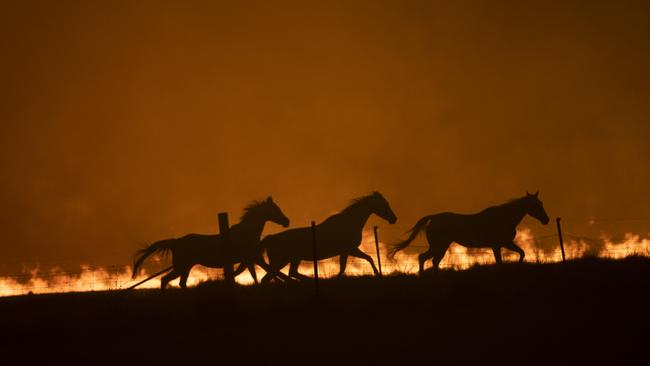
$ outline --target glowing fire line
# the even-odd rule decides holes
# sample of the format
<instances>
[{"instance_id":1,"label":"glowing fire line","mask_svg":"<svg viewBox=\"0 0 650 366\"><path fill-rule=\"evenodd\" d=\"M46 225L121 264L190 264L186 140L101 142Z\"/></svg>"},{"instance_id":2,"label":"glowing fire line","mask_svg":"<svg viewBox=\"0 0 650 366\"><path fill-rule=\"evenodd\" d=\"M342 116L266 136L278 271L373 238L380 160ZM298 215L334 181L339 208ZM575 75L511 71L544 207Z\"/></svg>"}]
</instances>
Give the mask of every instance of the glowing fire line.
<instances>
[{"instance_id":1,"label":"glowing fire line","mask_svg":"<svg viewBox=\"0 0 650 366\"><path fill-rule=\"evenodd\" d=\"M59 268L53 268L46 272L41 272L38 268L25 271L21 276L0 277L0 296L10 296L31 293L52 293L115 290L126 288L137 281L131 280L131 266L125 266L120 269L101 268L95 269L83 264L77 274L68 273ZM620 259L633 255L650 257L650 238L642 238L638 235L627 233L623 241L615 242L605 236L601 249L598 253L591 253L591 246L583 240L569 240L565 245L567 259L580 258L590 253L603 258ZM490 249L469 249L455 244L450 247L441 263L441 268L446 268L462 270L478 264L494 264L494 257ZM560 250L544 251L539 248L529 229L524 228L518 231L515 241L525 250L527 262L549 263L562 261ZM385 275L396 272L405 273L416 273L418 268L417 255L426 249L421 245L412 245L417 252L412 254L399 253L393 261L386 258L386 245L380 242L382 268ZM221 278L223 271L197 266L192 270L187 286L195 286L202 282ZM356 258L349 258L346 275L350 276L369 275L373 273L367 261ZM339 270L338 257L319 262L319 276L330 277L337 275ZM361 249L376 261L376 251L372 230L364 231ZM236 278L238 283L245 285L253 284L253 279L247 271ZM309 276L313 275L313 264L304 262L300 268L301 273ZM157 278L143 284L138 288L158 288L160 283ZM518 254L503 250L504 260L516 261ZM258 268L257 277L261 278L265 272ZM177 286L178 280L170 282L172 286ZM137 279L145 278L146 272Z\"/></svg>"}]
</instances>

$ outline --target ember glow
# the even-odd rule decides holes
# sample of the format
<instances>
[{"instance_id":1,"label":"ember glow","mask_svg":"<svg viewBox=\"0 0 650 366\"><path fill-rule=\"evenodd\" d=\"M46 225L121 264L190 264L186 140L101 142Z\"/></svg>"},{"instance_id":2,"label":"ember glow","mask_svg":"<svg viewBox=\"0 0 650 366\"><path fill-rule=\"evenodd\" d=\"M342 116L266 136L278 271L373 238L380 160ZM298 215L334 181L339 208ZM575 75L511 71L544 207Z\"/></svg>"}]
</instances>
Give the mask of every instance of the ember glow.
<instances>
[{"instance_id":1,"label":"ember glow","mask_svg":"<svg viewBox=\"0 0 650 366\"><path fill-rule=\"evenodd\" d=\"M16 276L0 277L0 296L12 296L33 293L38 294L53 293L120 290L125 289L143 279L156 271L143 271L136 280L131 279L131 266L94 268L84 263L77 272L70 273L56 267L44 272L37 268L25 269L22 274ZM597 249L584 240L568 240L565 244L565 252L567 259L576 259L589 254L603 258L620 259L633 255L650 257L650 234L645 238L635 234L627 233L622 241L616 241L605 236L601 237L602 243ZM441 268L447 269L462 270L478 265L494 264L494 258L490 249L469 249L453 243L441 263ZM394 260L389 260L386 255L386 244L380 241L381 262L383 274L400 273L417 273L418 264L417 259L418 254L426 250L426 244L421 240L414 242L407 253L398 253ZM529 229L523 228L518 231L515 241L526 251L525 262L542 263L558 262L562 260L561 252L559 247L552 250L542 250ZM188 280L188 286L193 287L202 282L222 279L222 270L195 266ZM348 276L372 275L371 266L364 260L349 257L346 272ZM326 278L337 276L339 269L338 257L319 262L319 275ZM377 253L373 234L371 230L365 230L360 249L370 255L377 265ZM254 284L251 275L246 271L237 277L236 281L244 286ZM158 277L142 284L137 288L146 289L157 288L161 285ZM313 264L305 261L300 268L301 273L309 276L313 275ZM503 249L502 253L505 261L517 261L517 254ZM258 280L266 273L258 267L257 272ZM178 278L169 284L173 287L178 287ZM161 259L159 264L164 265L166 259Z\"/></svg>"}]
</instances>

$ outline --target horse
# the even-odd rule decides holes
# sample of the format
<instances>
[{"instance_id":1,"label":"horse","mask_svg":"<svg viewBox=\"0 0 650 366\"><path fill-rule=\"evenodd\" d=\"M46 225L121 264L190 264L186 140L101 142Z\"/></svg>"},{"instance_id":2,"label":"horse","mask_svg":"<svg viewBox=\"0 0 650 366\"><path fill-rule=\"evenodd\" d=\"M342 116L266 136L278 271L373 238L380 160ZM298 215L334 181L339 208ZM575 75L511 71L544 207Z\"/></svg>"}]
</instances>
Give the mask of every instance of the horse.
<instances>
[{"instance_id":1,"label":"horse","mask_svg":"<svg viewBox=\"0 0 650 366\"><path fill-rule=\"evenodd\" d=\"M234 281L232 265L239 262L248 269L257 284L257 278L254 265L258 264L269 271L259 251L259 242L266 222L270 221L287 228L290 221L272 199L269 196L266 200L253 202L246 206L239 222L231 227L228 232L229 241L227 244L221 234L213 235L189 234L179 238L167 239L156 242L141 250L136 253L133 269L133 277L134 279L146 258L155 253L172 253L172 264L171 271L161 279L161 288L164 290L169 282L180 276L180 287L184 289L192 267L197 264L213 268L224 268L226 280Z\"/></svg>"},{"instance_id":2,"label":"horse","mask_svg":"<svg viewBox=\"0 0 650 366\"><path fill-rule=\"evenodd\" d=\"M384 197L378 191L373 193L353 200L350 205L338 213L327 218L315 228L317 244L317 259L324 259L340 255L340 271L338 276L344 275L348 257L352 256L364 259L369 262L375 274L379 274L371 257L359 249L362 238L362 229L371 214L375 214L392 224L396 222L397 218ZM266 236L260 243L262 250L266 249L270 267L272 271L267 273L262 279L262 283L266 283L276 276L281 274L280 270L290 263L289 277L300 280L310 278L299 273L298 268L301 261L314 261L311 226L287 230L279 233Z\"/></svg>"},{"instance_id":3,"label":"horse","mask_svg":"<svg viewBox=\"0 0 650 366\"><path fill-rule=\"evenodd\" d=\"M436 271L441 261L452 242L471 248L487 247L492 248L497 264L501 264L501 248L505 248L518 253L520 263L524 261L525 253L514 241L516 234L516 228L527 213L545 225L549 223L549 219L542 202L538 199L539 192L532 194L526 192L525 196L509 201L500 205L489 207L476 214L461 214L446 212L422 217L409 232L410 236L405 240L393 245L389 251L389 257L393 258L397 252L406 248L416 237L421 231L426 229L426 235L429 246L427 251L419 255L419 275L424 272L424 264L428 259L432 259L433 267Z\"/></svg>"}]
</instances>

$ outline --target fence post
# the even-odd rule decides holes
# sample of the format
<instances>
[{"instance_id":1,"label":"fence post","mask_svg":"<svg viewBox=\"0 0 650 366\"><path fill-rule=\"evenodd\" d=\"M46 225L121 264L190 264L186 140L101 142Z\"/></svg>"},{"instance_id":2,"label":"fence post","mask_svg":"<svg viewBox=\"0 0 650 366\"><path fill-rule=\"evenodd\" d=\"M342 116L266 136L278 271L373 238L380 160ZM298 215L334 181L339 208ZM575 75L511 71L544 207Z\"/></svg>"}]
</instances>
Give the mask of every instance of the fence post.
<instances>
[{"instance_id":1,"label":"fence post","mask_svg":"<svg viewBox=\"0 0 650 366\"><path fill-rule=\"evenodd\" d=\"M565 262L566 260L565 256L565 252L563 242L563 238L560 221L561 221L561 218L557 216L556 221L558 234L561 251L562 257L562 261Z\"/></svg>"},{"instance_id":2,"label":"fence post","mask_svg":"<svg viewBox=\"0 0 650 366\"><path fill-rule=\"evenodd\" d=\"M219 234L221 237L221 243L219 244L223 246L223 252L227 258L233 249L230 244L228 216L227 212L218 213ZM233 265L226 257L226 262L224 265L224 280L230 283L234 283Z\"/></svg>"},{"instance_id":3,"label":"fence post","mask_svg":"<svg viewBox=\"0 0 650 366\"><path fill-rule=\"evenodd\" d=\"M378 231L377 233L378 227L376 224L374 227L374 236L376 248L378 264L379 268L379 272L380 276L383 276L381 263L379 246L378 235Z\"/></svg>"},{"instance_id":4,"label":"fence post","mask_svg":"<svg viewBox=\"0 0 650 366\"><path fill-rule=\"evenodd\" d=\"M318 271L318 261L317 252L316 231L316 225L314 221L312 221L311 224L312 239L313 255L314 274L315 286L316 291L318 292L318 284L319 280Z\"/></svg>"}]
</instances>

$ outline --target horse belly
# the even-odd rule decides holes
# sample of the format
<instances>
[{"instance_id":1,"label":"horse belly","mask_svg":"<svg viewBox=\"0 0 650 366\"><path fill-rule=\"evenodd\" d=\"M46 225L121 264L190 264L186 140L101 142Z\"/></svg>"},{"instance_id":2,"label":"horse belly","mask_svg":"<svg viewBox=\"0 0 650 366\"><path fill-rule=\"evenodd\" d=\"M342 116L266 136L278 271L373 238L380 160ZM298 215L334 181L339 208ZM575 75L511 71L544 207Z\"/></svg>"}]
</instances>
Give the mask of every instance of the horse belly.
<instances>
[{"instance_id":1,"label":"horse belly","mask_svg":"<svg viewBox=\"0 0 650 366\"><path fill-rule=\"evenodd\" d=\"M304 256L310 247L309 232L307 232L303 229L293 229L274 235L268 236L262 240L262 247L265 247L268 255L271 260L276 259L281 260Z\"/></svg>"},{"instance_id":2,"label":"horse belly","mask_svg":"<svg viewBox=\"0 0 650 366\"><path fill-rule=\"evenodd\" d=\"M336 250L332 248L327 246L322 246L324 247L317 247L316 249L316 253L319 260L321 260L331 258L337 256L341 254L341 250ZM307 258L304 258L304 260L308 260L312 261L313 259L313 249L312 252Z\"/></svg>"},{"instance_id":3,"label":"horse belly","mask_svg":"<svg viewBox=\"0 0 650 366\"><path fill-rule=\"evenodd\" d=\"M224 249L219 243L204 241L203 242L195 241L196 242L191 242L184 246L176 249L173 254L173 263L175 267L186 267L198 264L208 267L216 268L224 266L224 258L225 260Z\"/></svg>"},{"instance_id":4,"label":"horse belly","mask_svg":"<svg viewBox=\"0 0 650 366\"><path fill-rule=\"evenodd\" d=\"M203 259L196 263L205 267L214 268L223 268L227 264L226 263L220 260L210 259ZM235 263L231 263L231 265L233 264Z\"/></svg>"},{"instance_id":5,"label":"horse belly","mask_svg":"<svg viewBox=\"0 0 650 366\"><path fill-rule=\"evenodd\" d=\"M289 261L296 260L313 261L314 257L314 247L310 232L307 233L310 235L296 235L289 237L285 237L280 240L268 241L267 252L270 258L281 258ZM317 234L316 247L316 253L319 260L333 257L339 255L343 252L330 238L324 237L319 238Z\"/></svg>"},{"instance_id":6,"label":"horse belly","mask_svg":"<svg viewBox=\"0 0 650 366\"><path fill-rule=\"evenodd\" d=\"M479 248L488 247L493 246L491 245L493 244L488 241L484 240L454 240L454 242L465 247L472 248Z\"/></svg>"},{"instance_id":7,"label":"horse belly","mask_svg":"<svg viewBox=\"0 0 650 366\"><path fill-rule=\"evenodd\" d=\"M351 231L323 230L322 229L320 237L317 230L316 245L316 250L318 259L326 259L349 253L360 246L362 238L361 232ZM310 253L308 260L313 260L313 253Z\"/></svg>"},{"instance_id":8,"label":"horse belly","mask_svg":"<svg viewBox=\"0 0 650 366\"><path fill-rule=\"evenodd\" d=\"M453 241L463 246L472 248L491 247L495 245L500 245L513 239L499 233L488 230L484 230L473 228L455 235Z\"/></svg>"}]
</instances>

